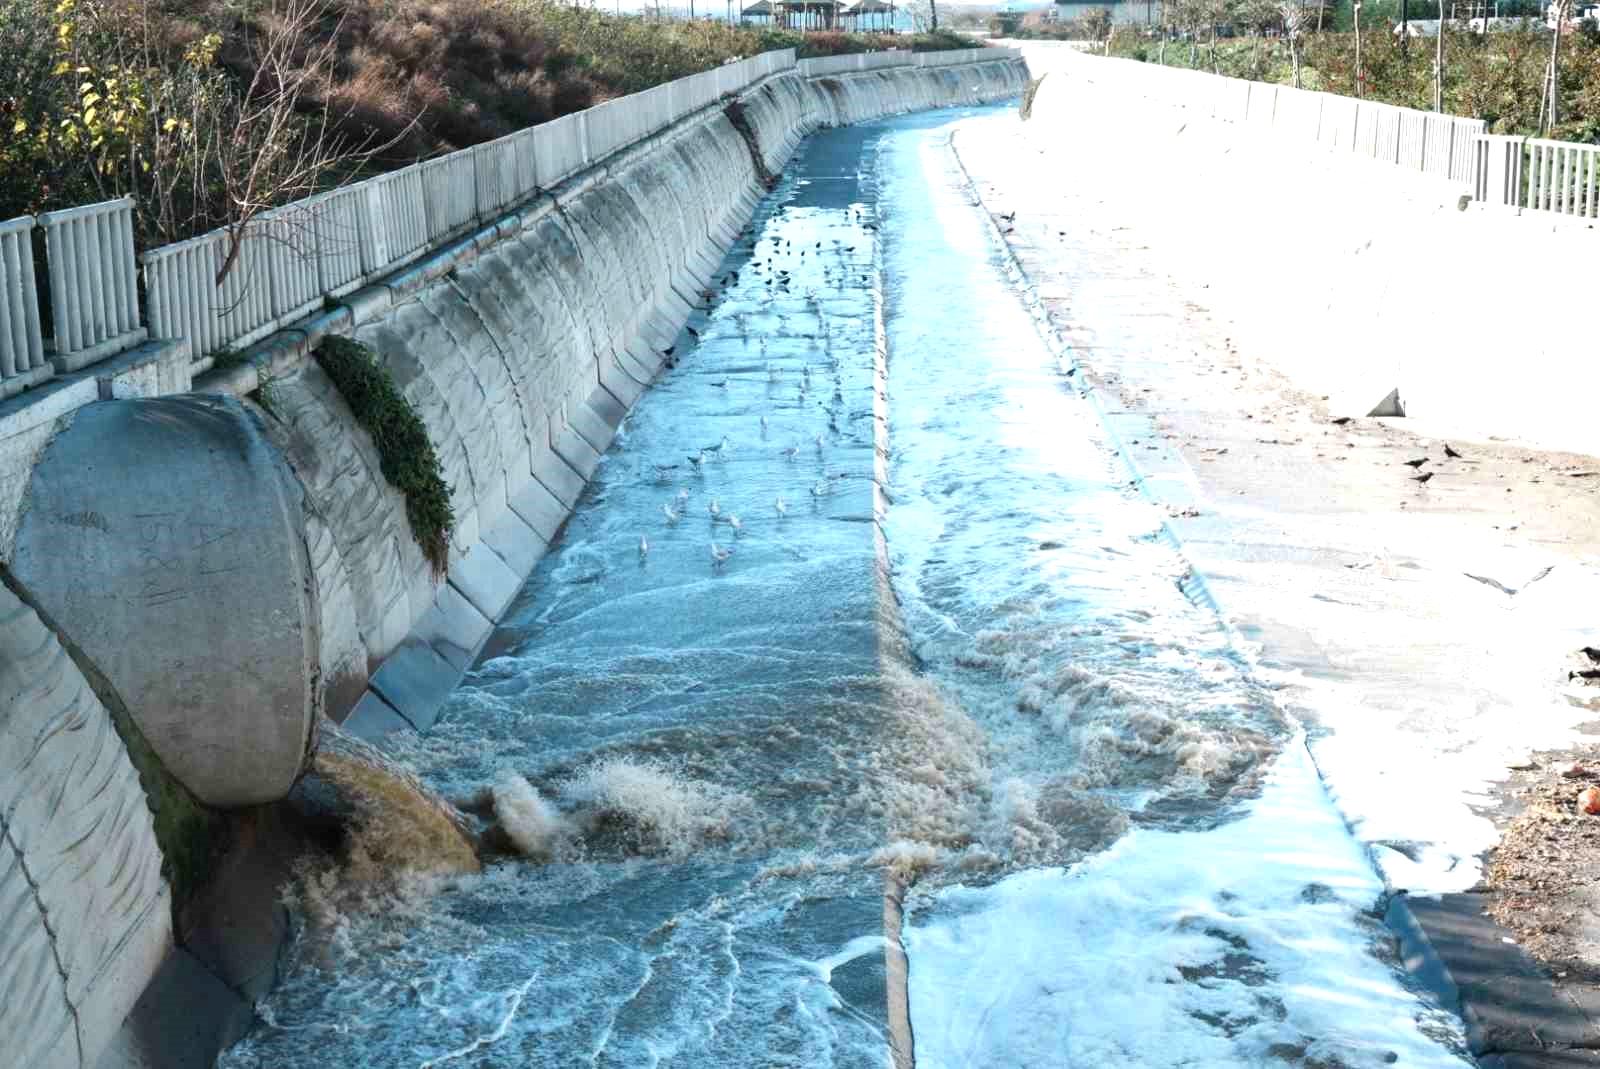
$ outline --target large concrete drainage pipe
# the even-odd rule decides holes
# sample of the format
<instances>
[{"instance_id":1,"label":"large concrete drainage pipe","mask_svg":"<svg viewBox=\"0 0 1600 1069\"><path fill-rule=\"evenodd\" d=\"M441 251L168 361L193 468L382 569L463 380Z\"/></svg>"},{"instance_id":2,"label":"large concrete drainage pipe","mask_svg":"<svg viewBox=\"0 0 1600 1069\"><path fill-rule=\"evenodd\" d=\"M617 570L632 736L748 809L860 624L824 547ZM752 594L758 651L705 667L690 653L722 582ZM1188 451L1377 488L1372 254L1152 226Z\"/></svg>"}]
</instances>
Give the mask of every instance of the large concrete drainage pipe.
<instances>
[{"instance_id":1,"label":"large concrete drainage pipe","mask_svg":"<svg viewBox=\"0 0 1600 1069\"><path fill-rule=\"evenodd\" d=\"M192 396L100 402L82 408L45 449L33 472L11 564L12 572L54 622L98 667L120 694L164 765L204 803L221 807L252 805L283 797L302 768L318 699L316 596L305 545L301 489L280 455L266 440L254 414L232 397Z\"/></svg>"}]
</instances>

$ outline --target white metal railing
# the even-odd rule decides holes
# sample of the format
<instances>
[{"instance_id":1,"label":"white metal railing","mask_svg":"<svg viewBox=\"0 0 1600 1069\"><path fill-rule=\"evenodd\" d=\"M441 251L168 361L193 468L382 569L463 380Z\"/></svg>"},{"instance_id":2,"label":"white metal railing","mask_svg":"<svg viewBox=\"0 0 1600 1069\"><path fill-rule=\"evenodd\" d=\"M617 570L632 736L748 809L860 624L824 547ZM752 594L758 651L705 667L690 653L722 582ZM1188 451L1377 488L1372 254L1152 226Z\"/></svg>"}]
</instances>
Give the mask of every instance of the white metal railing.
<instances>
[{"instance_id":1,"label":"white metal railing","mask_svg":"<svg viewBox=\"0 0 1600 1069\"><path fill-rule=\"evenodd\" d=\"M1521 207L1594 219L1600 207L1600 146L1575 144L1544 139L1529 139L1526 143L1527 195Z\"/></svg>"},{"instance_id":2,"label":"white metal railing","mask_svg":"<svg viewBox=\"0 0 1600 1069\"><path fill-rule=\"evenodd\" d=\"M306 202L314 227L319 288L324 295L335 297L343 295L362 285L366 274L362 257L363 216L367 209L368 189L358 185L339 188L312 198ZM148 257L146 263L147 291L150 283Z\"/></svg>"},{"instance_id":3,"label":"white metal railing","mask_svg":"<svg viewBox=\"0 0 1600 1069\"><path fill-rule=\"evenodd\" d=\"M1523 160L1526 138L1514 136L1483 134L1475 142L1474 199L1492 206L1520 208L1523 202Z\"/></svg>"},{"instance_id":4,"label":"white metal railing","mask_svg":"<svg viewBox=\"0 0 1600 1069\"><path fill-rule=\"evenodd\" d=\"M52 335L52 360L58 371L71 371L136 345L146 338L140 323L132 228L133 199L125 198L39 215L38 222L45 232L50 284Z\"/></svg>"},{"instance_id":5,"label":"white metal railing","mask_svg":"<svg viewBox=\"0 0 1600 1069\"><path fill-rule=\"evenodd\" d=\"M0 223L0 397L8 396L48 377L53 369L45 359L31 241L34 218L26 216Z\"/></svg>"},{"instance_id":6,"label":"white metal railing","mask_svg":"<svg viewBox=\"0 0 1600 1069\"><path fill-rule=\"evenodd\" d=\"M312 311L325 299L343 296L598 161L772 74L790 70L868 70L897 66L934 66L1014 57L1013 49L983 48L946 53L880 52L797 62L792 48L749 57L466 149L336 189L263 214L234 235L225 229L148 251L134 259L131 200L125 199L0 224L0 396L22 389L52 370L72 370L143 341L136 274L142 265L149 333L158 339L185 340L195 362L251 343ZM50 278L51 344L42 337L29 234L35 224L45 229Z\"/></svg>"},{"instance_id":7,"label":"white metal railing","mask_svg":"<svg viewBox=\"0 0 1600 1069\"><path fill-rule=\"evenodd\" d=\"M795 65L801 75L807 78L897 67L932 67L1017 58L1021 53L1014 48L996 47L930 52L915 52L897 49L812 58L798 61Z\"/></svg>"},{"instance_id":8,"label":"white metal railing","mask_svg":"<svg viewBox=\"0 0 1600 1069\"><path fill-rule=\"evenodd\" d=\"M474 151L469 147L416 165L420 169L428 241L439 242L463 230L477 219L477 199Z\"/></svg>"},{"instance_id":9,"label":"white metal railing","mask_svg":"<svg viewBox=\"0 0 1600 1069\"><path fill-rule=\"evenodd\" d=\"M220 232L213 233L147 251L142 257L148 305L147 311L152 337L163 340L187 340L191 359L218 352L231 341L222 330L220 297L216 279L223 263L219 248L225 235Z\"/></svg>"},{"instance_id":10,"label":"white metal railing","mask_svg":"<svg viewBox=\"0 0 1600 1069\"><path fill-rule=\"evenodd\" d=\"M1486 129L1483 121L1279 85L1121 59L1100 57L1068 49L1050 53L1071 65L1073 76L1102 85L1123 99L1140 98L1152 106L1195 109L1221 122L1244 126L1270 136L1309 141L1468 185L1478 182L1478 165L1474 143ZM1570 205L1578 215L1591 168L1590 160L1578 161L1577 146L1567 145L1565 153L1550 155L1551 201Z\"/></svg>"}]
</instances>

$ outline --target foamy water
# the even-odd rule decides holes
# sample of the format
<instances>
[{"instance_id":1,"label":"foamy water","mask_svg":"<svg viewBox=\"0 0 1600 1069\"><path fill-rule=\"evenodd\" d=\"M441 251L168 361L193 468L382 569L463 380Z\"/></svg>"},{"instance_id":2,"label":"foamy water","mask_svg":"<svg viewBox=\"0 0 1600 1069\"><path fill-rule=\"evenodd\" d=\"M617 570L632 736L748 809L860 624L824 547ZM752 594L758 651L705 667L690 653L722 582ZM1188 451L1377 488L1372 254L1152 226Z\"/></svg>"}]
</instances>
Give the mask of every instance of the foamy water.
<instances>
[{"instance_id":1,"label":"foamy water","mask_svg":"<svg viewBox=\"0 0 1600 1069\"><path fill-rule=\"evenodd\" d=\"M740 274L673 372L640 402L559 544L534 575L486 661L464 682L431 735L392 740L391 754L440 792L495 820L510 856L478 875L452 875L401 913L382 907L344 922L335 959L302 952L255 1033L224 1061L228 1069L324 1066L886 1066L895 1006L908 997L919 1066L1346 1064L1450 1064L1456 1033L1372 952L1378 934L1365 915L1381 888L1317 787L1298 740L1211 615L1180 592L1185 564L1159 536L1160 517L1130 491L1092 412L1061 377L1008 284L998 249L950 168L944 113L819 134L763 209L748 244L724 265ZM885 890L907 885L910 992L892 983ZM711 543L735 552L714 565Z\"/></svg>"}]
</instances>

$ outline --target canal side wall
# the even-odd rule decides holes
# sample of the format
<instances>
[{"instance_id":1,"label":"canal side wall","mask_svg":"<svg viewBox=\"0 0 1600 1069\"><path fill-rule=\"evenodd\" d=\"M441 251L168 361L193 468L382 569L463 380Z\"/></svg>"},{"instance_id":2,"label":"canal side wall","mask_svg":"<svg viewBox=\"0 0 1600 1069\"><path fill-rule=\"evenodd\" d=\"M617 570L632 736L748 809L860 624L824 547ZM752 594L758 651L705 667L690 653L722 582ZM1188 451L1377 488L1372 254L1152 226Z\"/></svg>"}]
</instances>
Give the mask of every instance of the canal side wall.
<instances>
[{"instance_id":1,"label":"canal side wall","mask_svg":"<svg viewBox=\"0 0 1600 1069\"><path fill-rule=\"evenodd\" d=\"M1169 272L1198 293L1300 388L1327 397L1335 415L1396 414L1379 404L1396 390L1406 416L1443 434L1518 439L1544 447L1600 455L1600 431L1588 401L1600 387L1600 369L1574 349L1581 298L1570 281L1587 277L1598 244L1592 220L1509 210L1477 201L1468 174L1454 180L1379 161L1275 123L1211 116L1203 88L1189 85L1187 101L1162 74L1141 64L1028 45L1024 50L1034 76L1043 76L1026 127L1041 144L1074 145L1081 164L1058 178L1103 197L1096 227L1125 229L1154 252Z\"/></svg>"},{"instance_id":2,"label":"canal side wall","mask_svg":"<svg viewBox=\"0 0 1600 1069\"><path fill-rule=\"evenodd\" d=\"M0 760L8 769L0 888L14 904L0 924L8 977L0 1024L6 1054L27 1043L18 1064L107 1069L205 1062L249 1025L251 1001L274 974L275 943L258 935L280 923L229 916L221 953L198 957L174 945L171 901L144 793L97 694L127 710L169 772L209 805L225 809L282 799L304 766L323 714L366 736L428 725L568 516L625 414L652 381L766 188L761 171L776 173L811 129L933 106L1003 99L1020 93L1027 71L1016 58L974 64L769 76L737 95L633 143L484 227L258 342L239 361L188 380L166 344L133 359L137 389L108 389L106 374L61 385L31 409L15 397L0 410L0 449L0 563ZM403 498L384 477L376 448L310 352L327 335L351 336L372 347L424 424L443 464L457 518L447 579L436 579L412 537ZM254 932L252 949L228 952L232 930Z\"/></svg>"}]
</instances>

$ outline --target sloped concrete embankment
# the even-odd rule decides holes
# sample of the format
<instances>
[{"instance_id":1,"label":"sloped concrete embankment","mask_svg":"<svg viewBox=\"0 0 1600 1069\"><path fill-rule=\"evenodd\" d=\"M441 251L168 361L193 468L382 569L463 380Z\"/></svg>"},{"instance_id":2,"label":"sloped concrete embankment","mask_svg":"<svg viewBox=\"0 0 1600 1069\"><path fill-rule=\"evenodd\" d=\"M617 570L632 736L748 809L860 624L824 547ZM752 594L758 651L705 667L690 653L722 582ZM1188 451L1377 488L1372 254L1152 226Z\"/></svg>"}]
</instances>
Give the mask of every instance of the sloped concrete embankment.
<instances>
[{"instance_id":1,"label":"sloped concrete embankment","mask_svg":"<svg viewBox=\"0 0 1600 1069\"><path fill-rule=\"evenodd\" d=\"M1226 315L1300 387L1327 396L1337 413L1365 415L1397 388L1407 415L1457 433L1514 437L1551 448L1600 453L1600 426L1587 414L1588 398L1600 384L1600 368L1578 357L1571 331L1550 328L1572 314L1559 280L1575 278L1592 259L1597 236L1589 227L1553 218L1499 214L1469 201L1465 186L1236 124L1221 123L1174 105L1095 81L1095 64L1118 62L1032 47L1024 50L1033 73L1044 76L1031 110L1040 167L1057 169L1059 181L1093 192L1103 206L1091 225L1136 233L1181 281L1205 292L1205 304Z\"/></svg>"},{"instance_id":2,"label":"sloped concrete embankment","mask_svg":"<svg viewBox=\"0 0 1600 1069\"><path fill-rule=\"evenodd\" d=\"M250 999L271 981L281 918L257 923L224 902L204 960L174 946L171 899L145 793L102 701L115 703L154 754L147 760L210 806L233 810L283 798L300 772L324 714L366 734L427 725L565 520L626 412L648 385L773 174L810 129L932 106L1015 96L1027 75L1011 60L956 68L896 68L809 81L789 72L746 90L735 109L711 108L612 156L496 222L256 347L241 364L197 382L199 396L103 401L63 415L29 451L31 474L0 513L21 518L0 530L8 591L0 591L0 760L8 772L0 888L12 905L0 927L8 999L0 1007L0 1037L17 1064L115 1068L149 1063L200 1064L249 1022ZM452 487L457 522L446 581L436 580L412 537L402 496L385 480L376 448L310 353L330 333L369 343L426 425ZM269 380L265 408L238 397ZM244 931L255 945L242 955L227 943Z\"/></svg>"}]
</instances>

